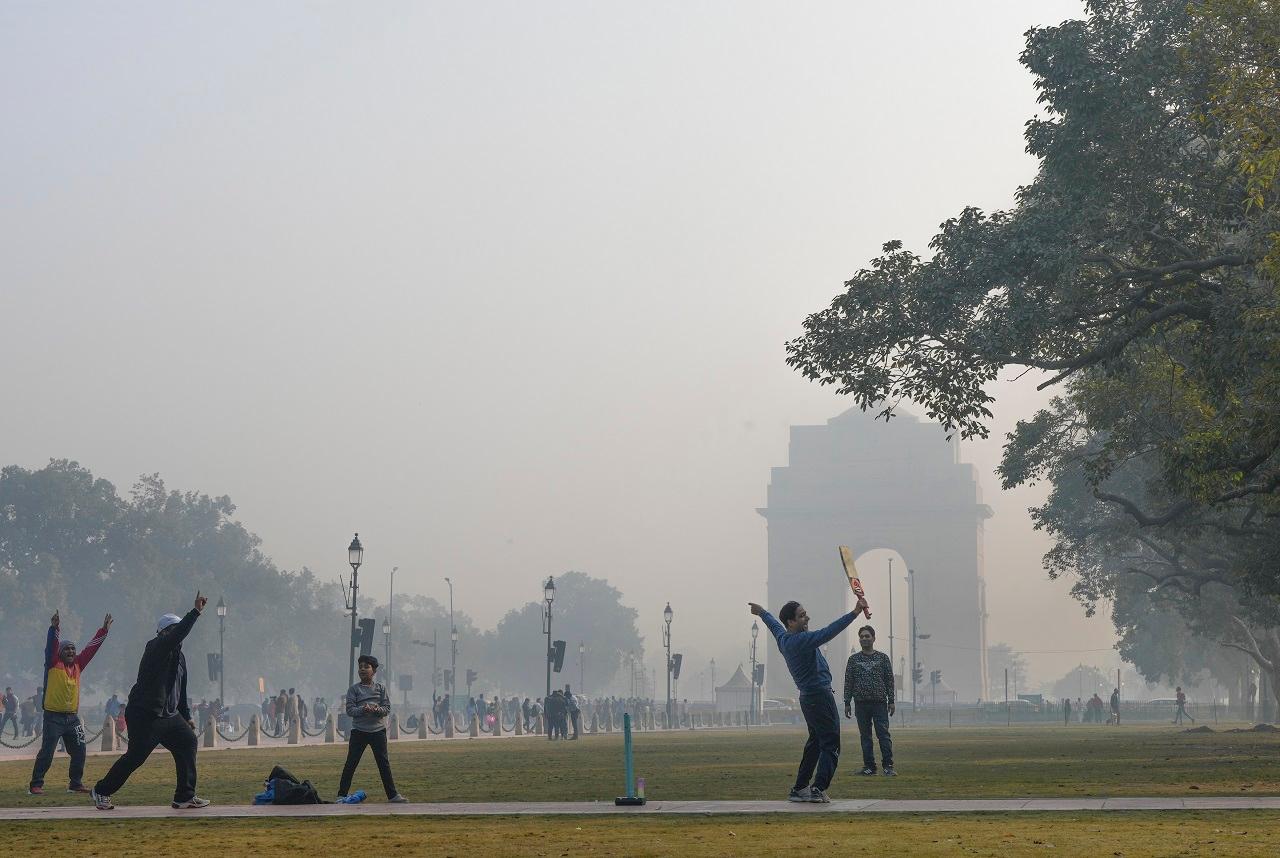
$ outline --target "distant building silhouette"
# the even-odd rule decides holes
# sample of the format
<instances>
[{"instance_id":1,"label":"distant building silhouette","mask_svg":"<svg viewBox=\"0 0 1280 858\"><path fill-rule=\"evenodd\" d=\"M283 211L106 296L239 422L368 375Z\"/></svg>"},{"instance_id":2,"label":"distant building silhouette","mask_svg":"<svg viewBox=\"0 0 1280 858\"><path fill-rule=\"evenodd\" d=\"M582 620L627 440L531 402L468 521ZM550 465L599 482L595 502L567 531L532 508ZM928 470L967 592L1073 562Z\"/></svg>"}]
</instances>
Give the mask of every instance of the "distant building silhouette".
<instances>
[{"instance_id":1,"label":"distant building silhouette","mask_svg":"<svg viewBox=\"0 0 1280 858\"><path fill-rule=\"evenodd\" d=\"M982 500L975 467L959 461L957 441L948 442L940 427L899 411L889 424L854 407L819 426L791 426L788 466L772 468L767 507L757 510L768 521L768 606L775 614L786 600L798 599L812 615L810 629L821 627L852 607L853 598L839 564L837 546L849 545L856 557L875 549L895 549L915 573L917 630L932 637L918 644L917 657L926 674L941 668L945 682L956 690L959 700L989 699L983 542L983 523L992 513ZM888 652L888 601L886 568L859 568L877 628L877 648ZM840 693L844 662L856 640L853 631L861 620L826 647L836 693ZM794 689L775 646L768 646L767 696L794 696ZM900 700L911 700L909 622L895 623L895 655L907 663ZM904 617L905 585L895 588L897 617ZM927 684L921 686L920 701L928 701ZM895 568L894 576L900 580L908 570Z\"/></svg>"}]
</instances>

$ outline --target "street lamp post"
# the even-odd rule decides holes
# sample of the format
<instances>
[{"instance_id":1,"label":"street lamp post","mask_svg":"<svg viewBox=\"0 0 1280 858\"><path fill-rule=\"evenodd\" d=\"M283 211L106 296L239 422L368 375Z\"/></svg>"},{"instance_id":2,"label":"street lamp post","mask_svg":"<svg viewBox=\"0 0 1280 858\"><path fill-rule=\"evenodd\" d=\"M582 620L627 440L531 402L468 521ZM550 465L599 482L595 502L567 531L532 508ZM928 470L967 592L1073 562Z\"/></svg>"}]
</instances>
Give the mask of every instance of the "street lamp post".
<instances>
[{"instance_id":1,"label":"street lamp post","mask_svg":"<svg viewBox=\"0 0 1280 858\"><path fill-rule=\"evenodd\" d=\"M917 629L915 609L916 603L914 592L914 570L909 568L908 573L908 582L909 588L908 592L911 630L911 641L910 648L911 666L910 670L912 681L912 713L916 710L917 689L916 678L917 654Z\"/></svg>"},{"instance_id":2,"label":"street lamp post","mask_svg":"<svg viewBox=\"0 0 1280 858\"><path fill-rule=\"evenodd\" d=\"M458 647L457 648L458 634L454 618L453 595L453 586L450 577L444 578L449 587L449 605L451 632L451 666L449 687L448 692L450 696L451 706L455 705L457 671L456 666Z\"/></svg>"},{"instance_id":3,"label":"street lamp post","mask_svg":"<svg viewBox=\"0 0 1280 858\"><path fill-rule=\"evenodd\" d=\"M751 680L751 715L747 722L753 722L757 717L757 683L756 674L757 652L757 639L759 630L758 622L753 621L751 632L751 663L752 667Z\"/></svg>"},{"instance_id":4,"label":"street lamp post","mask_svg":"<svg viewBox=\"0 0 1280 858\"><path fill-rule=\"evenodd\" d=\"M227 613L227 606L221 596L216 607L216 612L219 619L219 702L221 707L226 707L225 686L224 638L224 624Z\"/></svg>"},{"instance_id":5,"label":"street lamp post","mask_svg":"<svg viewBox=\"0 0 1280 858\"><path fill-rule=\"evenodd\" d=\"M395 676L392 670L390 654L391 648L391 642L390 635L394 619L393 615L394 593L394 579L398 566L392 568L390 576L388 611L388 615L383 629L384 633L387 637L387 644L385 652L385 656L386 664L385 668L388 681L393 681Z\"/></svg>"},{"instance_id":6,"label":"street lamp post","mask_svg":"<svg viewBox=\"0 0 1280 858\"><path fill-rule=\"evenodd\" d=\"M893 560L891 556L888 560L889 576L888 575L889 586L889 624L890 622L889 635L890 661L891 667L896 664L896 660L894 656L894 623L893 600L893 574L892 570Z\"/></svg>"},{"instance_id":7,"label":"street lamp post","mask_svg":"<svg viewBox=\"0 0 1280 858\"><path fill-rule=\"evenodd\" d=\"M585 655L585 643L580 641L579 648L580 678L579 694L585 694L585 663L584 659Z\"/></svg>"},{"instance_id":8,"label":"street lamp post","mask_svg":"<svg viewBox=\"0 0 1280 858\"><path fill-rule=\"evenodd\" d=\"M666 649L667 711L667 719L668 727L672 727L673 719L671 686L672 674L671 647L671 624L673 616L673 612L668 601L663 613L664 622L663 635L663 642Z\"/></svg>"},{"instance_id":9,"label":"street lamp post","mask_svg":"<svg viewBox=\"0 0 1280 858\"><path fill-rule=\"evenodd\" d=\"M544 623L547 642L546 649L546 697L550 698L551 688L552 646L551 642L552 622L552 608L555 592L553 577L549 576L544 585L544 598L545 602L544 617ZM547 731L550 732L550 726Z\"/></svg>"},{"instance_id":10,"label":"street lamp post","mask_svg":"<svg viewBox=\"0 0 1280 858\"><path fill-rule=\"evenodd\" d=\"M382 627L382 631L384 635L384 663L387 681L389 683L393 681L390 671L390 648L391 626L389 620L384 620Z\"/></svg>"},{"instance_id":11,"label":"street lamp post","mask_svg":"<svg viewBox=\"0 0 1280 858\"><path fill-rule=\"evenodd\" d=\"M349 641L349 668L348 687L354 684L356 656L358 569L362 565L363 547L356 532L348 548L349 556L349 563L352 569L350 592L350 603L348 607L351 613L351 635Z\"/></svg>"}]
</instances>

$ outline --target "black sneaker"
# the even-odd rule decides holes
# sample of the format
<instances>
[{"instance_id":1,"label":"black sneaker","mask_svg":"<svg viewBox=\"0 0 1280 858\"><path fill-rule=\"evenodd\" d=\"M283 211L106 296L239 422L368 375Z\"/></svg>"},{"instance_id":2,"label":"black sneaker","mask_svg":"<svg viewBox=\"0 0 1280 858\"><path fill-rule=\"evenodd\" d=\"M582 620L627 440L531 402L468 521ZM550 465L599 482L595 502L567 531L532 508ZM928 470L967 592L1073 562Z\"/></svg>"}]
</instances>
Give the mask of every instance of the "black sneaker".
<instances>
[{"instance_id":1,"label":"black sneaker","mask_svg":"<svg viewBox=\"0 0 1280 858\"><path fill-rule=\"evenodd\" d=\"M860 774L864 776L873 776L877 774L876 769L871 767L865 767L861 770Z\"/></svg>"},{"instance_id":2,"label":"black sneaker","mask_svg":"<svg viewBox=\"0 0 1280 858\"><path fill-rule=\"evenodd\" d=\"M883 770L883 775L887 777L896 777L896 773L895 769L891 765Z\"/></svg>"},{"instance_id":3,"label":"black sneaker","mask_svg":"<svg viewBox=\"0 0 1280 858\"><path fill-rule=\"evenodd\" d=\"M809 802L811 794L810 790L806 788L801 790L793 789L789 792L788 800L792 802Z\"/></svg>"},{"instance_id":4,"label":"black sneaker","mask_svg":"<svg viewBox=\"0 0 1280 858\"><path fill-rule=\"evenodd\" d=\"M809 802L814 803L830 803L830 800L824 791L812 786L810 792Z\"/></svg>"}]
</instances>

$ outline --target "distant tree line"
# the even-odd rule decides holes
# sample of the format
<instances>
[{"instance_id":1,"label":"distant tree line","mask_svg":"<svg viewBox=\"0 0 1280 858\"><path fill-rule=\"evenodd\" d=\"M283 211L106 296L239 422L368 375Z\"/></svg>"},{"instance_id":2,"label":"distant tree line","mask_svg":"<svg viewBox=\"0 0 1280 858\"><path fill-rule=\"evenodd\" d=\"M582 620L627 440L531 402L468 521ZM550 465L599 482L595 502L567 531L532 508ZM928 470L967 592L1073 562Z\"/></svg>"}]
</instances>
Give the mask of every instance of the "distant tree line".
<instances>
[{"instance_id":1,"label":"distant tree line","mask_svg":"<svg viewBox=\"0 0 1280 858\"><path fill-rule=\"evenodd\" d=\"M225 653L227 697L231 702L259 700L258 679L263 676L267 688L296 687L304 693L332 695L344 690L350 625L337 584L322 581L308 569L280 570L262 550L261 539L233 517L236 509L230 498L168 489L157 474L141 477L126 496L76 462L56 459L37 471L11 465L0 471L0 677L26 694L40 682L43 646L50 615L60 609L64 635L83 643L107 611L115 615L111 636L84 678L89 691L126 693L134 680L138 657L160 614L188 610L197 587L210 597L210 605L184 646L191 671L191 695L213 698L219 686L208 677L207 653L218 651L217 600L227 602ZM586 642L586 683L598 690L614 676L628 650L642 650L635 610L622 605L620 592L606 582L578 571L557 576L554 635L568 643L564 674L555 681L578 683L578 642ZM474 691L535 692L544 685L544 639L541 635L540 603L533 602L511 609L494 630L479 630L465 612L454 613L459 632L458 689L465 691L465 670L475 669L481 678ZM431 650L412 641L438 639L440 669L449 667L450 628L447 608L429 597L396 594L392 670L415 676L413 700L430 699ZM386 607L366 598L359 614L377 618L374 653L383 656ZM473 580L468 599L495 599L488 583Z\"/></svg>"}]
</instances>

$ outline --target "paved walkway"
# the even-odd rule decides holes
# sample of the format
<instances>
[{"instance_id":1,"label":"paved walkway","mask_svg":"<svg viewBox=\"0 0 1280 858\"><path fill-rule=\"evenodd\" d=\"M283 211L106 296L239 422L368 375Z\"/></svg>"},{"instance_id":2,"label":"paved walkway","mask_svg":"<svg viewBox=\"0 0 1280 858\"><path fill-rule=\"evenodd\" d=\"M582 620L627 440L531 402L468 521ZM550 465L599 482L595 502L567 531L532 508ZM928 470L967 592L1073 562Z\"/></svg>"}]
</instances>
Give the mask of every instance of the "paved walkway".
<instances>
[{"instance_id":1,"label":"paved walkway","mask_svg":"<svg viewBox=\"0 0 1280 858\"><path fill-rule=\"evenodd\" d=\"M802 804L783 801L654 801L639 807L618 808L611 801L574 803L566 802L423 803L394 805L382 802L369 802L357 805L265 806L213 805L202 810L177 811L165 806L119 806L113 811L98 811L91 806L71 807L20 807L0 808L0 820L58 820L92 818L96 819L313 817L358 815L441 816L663 814L667 815L885 813L948 813L1225 810L1280 810L1280 797L1226 797L1082 798L1013 799L1001 800L834 800L828 805Z\"/></svg>"}]
</instances>

